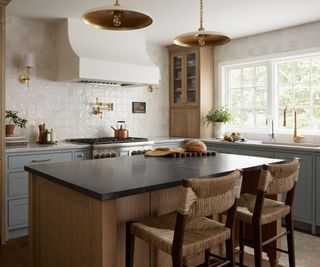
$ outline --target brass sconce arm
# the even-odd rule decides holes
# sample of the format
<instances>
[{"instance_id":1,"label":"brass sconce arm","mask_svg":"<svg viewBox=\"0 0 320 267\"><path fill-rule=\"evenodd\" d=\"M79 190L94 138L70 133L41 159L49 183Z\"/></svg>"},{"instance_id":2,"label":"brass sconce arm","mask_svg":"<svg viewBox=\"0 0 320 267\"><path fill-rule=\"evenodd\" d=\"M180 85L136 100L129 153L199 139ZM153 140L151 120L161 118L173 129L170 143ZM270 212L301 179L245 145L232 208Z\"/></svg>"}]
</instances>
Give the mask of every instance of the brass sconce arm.
<instances>
[{"instance_id":1,"label":"brass sconce arm","mask_svg":"<svg viewBox=\"0 0 320 267\"><path fill-rule=\"evenodd\" d=\"M31 68L34 67L34 61L33 54L29 53L25 53L27 54L24 54L23 62L23 66L27 68L27 74L21 74L19 77L19 79L20 83L25 84L27 84L27 87L29 87L29 83L31 79L30 72L31 72Z\"/></svg>"},{"instance_id":2,"label":"brass sconce arm","mask_svg":"<svg viewBox=\"0 0 320 267\"><path fill-rule=\"evenodd\" d=\"M25 84L27 84L27 87L29 87L29 82L31 78L30 77L30 71L31 67L27 67L27 74L21 74L19 78L20 83Z\"/></svg>"}]
</instances>

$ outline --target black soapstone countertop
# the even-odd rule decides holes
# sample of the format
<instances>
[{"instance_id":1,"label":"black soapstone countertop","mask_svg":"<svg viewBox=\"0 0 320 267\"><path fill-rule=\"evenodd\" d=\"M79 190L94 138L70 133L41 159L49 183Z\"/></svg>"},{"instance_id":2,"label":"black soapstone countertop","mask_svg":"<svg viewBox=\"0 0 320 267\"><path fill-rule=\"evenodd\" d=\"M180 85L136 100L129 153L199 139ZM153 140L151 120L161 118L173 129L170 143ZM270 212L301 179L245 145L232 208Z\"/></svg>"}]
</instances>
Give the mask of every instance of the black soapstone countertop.
<instances>
[{"instance_id":1,"label":"black soapstone countertop","mask_svg":"<svg viewBox=\"0 0 320 267\"><path fill-rule=\"evenodd\" d=\"M189 178L212 177L223 175L236 169L248 170L254 168L259 168L264 164L280 162L284 160L219 153L218 153L216 156L181 158L159 157L150 157L138 156L78 161L63 163L56 163L25 166L25 170L52 181L99 200L108 200L172 187L180 185L183 178Z\"/></svg>"}]
</instances>

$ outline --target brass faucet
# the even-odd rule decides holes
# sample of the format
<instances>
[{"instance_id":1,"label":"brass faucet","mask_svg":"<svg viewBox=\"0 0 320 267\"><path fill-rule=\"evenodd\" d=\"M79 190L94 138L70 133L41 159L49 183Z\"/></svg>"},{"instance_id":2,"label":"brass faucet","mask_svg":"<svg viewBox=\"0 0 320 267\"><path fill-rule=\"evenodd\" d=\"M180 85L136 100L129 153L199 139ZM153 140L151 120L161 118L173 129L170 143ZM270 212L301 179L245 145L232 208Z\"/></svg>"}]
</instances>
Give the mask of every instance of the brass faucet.
<instances>
[{"instance_id":1,"label":"brass faucet","mask_svg":"<svg viewBox=\"0 0 320 267\"><path fill-rule=\"evenodd\" d=\"M93 114L96 115L100 115L101 120L102 118L103 113L102 111L104 110L109 111L113 111L113 103L106 103L100 102L98 98L96 98L95 108L94 106L93 109Z\"/></svg>"},{"instance_id":2,"label":"brass faucet","mask_svg":"<svg viewBox=\"0 0 320 267\"><path fill-rule=\"evenodd\" d=\"M297 134L297 112L296 108L293 108L294 116L294 128L293 141L297 143L299 143L303 138L303 136ZM284 117L283 126L286 127L287 125L286 126L286 121L287 111L288 107L286 106L284 110Z\"/></svg>"}]
</instances>

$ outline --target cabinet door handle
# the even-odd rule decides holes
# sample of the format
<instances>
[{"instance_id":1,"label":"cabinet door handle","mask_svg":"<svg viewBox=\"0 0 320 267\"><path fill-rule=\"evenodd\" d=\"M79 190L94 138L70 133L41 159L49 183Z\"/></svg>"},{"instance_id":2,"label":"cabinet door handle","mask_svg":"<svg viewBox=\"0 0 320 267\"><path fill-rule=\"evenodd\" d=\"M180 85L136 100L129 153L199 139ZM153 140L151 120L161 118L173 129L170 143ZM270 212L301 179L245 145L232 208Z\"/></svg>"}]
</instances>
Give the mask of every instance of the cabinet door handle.
<instances>
[{"instance_id":1,"label":"cabinet door handle","mask_svg":"<svg viewBox=\"0 0 320 267\"><path fill-rule=\"evenodd\" d=\"M80 158L84 158L84 154L82 154L84 153L80 154L76 157Z\"/></svg>"},{"instance_id":2,"label":"cabinet door handle","mask_svg":"<svg viewBox=\"0 0 320 267\"><path fill-rule=\"evenodd\" d=\"M50 159L45 159L41 160L32 160L31 162L35 163L44 162L48 162L52 160Z\"/></svg>"}]
</instances>

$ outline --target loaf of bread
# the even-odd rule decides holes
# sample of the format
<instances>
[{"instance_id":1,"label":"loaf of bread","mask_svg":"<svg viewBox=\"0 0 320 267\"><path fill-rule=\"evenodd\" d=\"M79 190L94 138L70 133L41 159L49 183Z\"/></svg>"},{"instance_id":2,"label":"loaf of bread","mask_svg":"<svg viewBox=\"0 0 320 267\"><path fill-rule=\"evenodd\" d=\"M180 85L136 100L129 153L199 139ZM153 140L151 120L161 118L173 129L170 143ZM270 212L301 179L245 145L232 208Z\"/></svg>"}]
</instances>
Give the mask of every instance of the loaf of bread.
<instances>
[{"instance_id":1,"label":"loaf of bread","mask_svg":"<svg viewBox=\"0 0 320 267\"><path fill-rule=\"evenodd\" d=\"M199 140L195 139L190 141L186 144L185 148L186 152L206 152L207 150L207 148L205 144Z\"/></svg>"}]
</instances>

